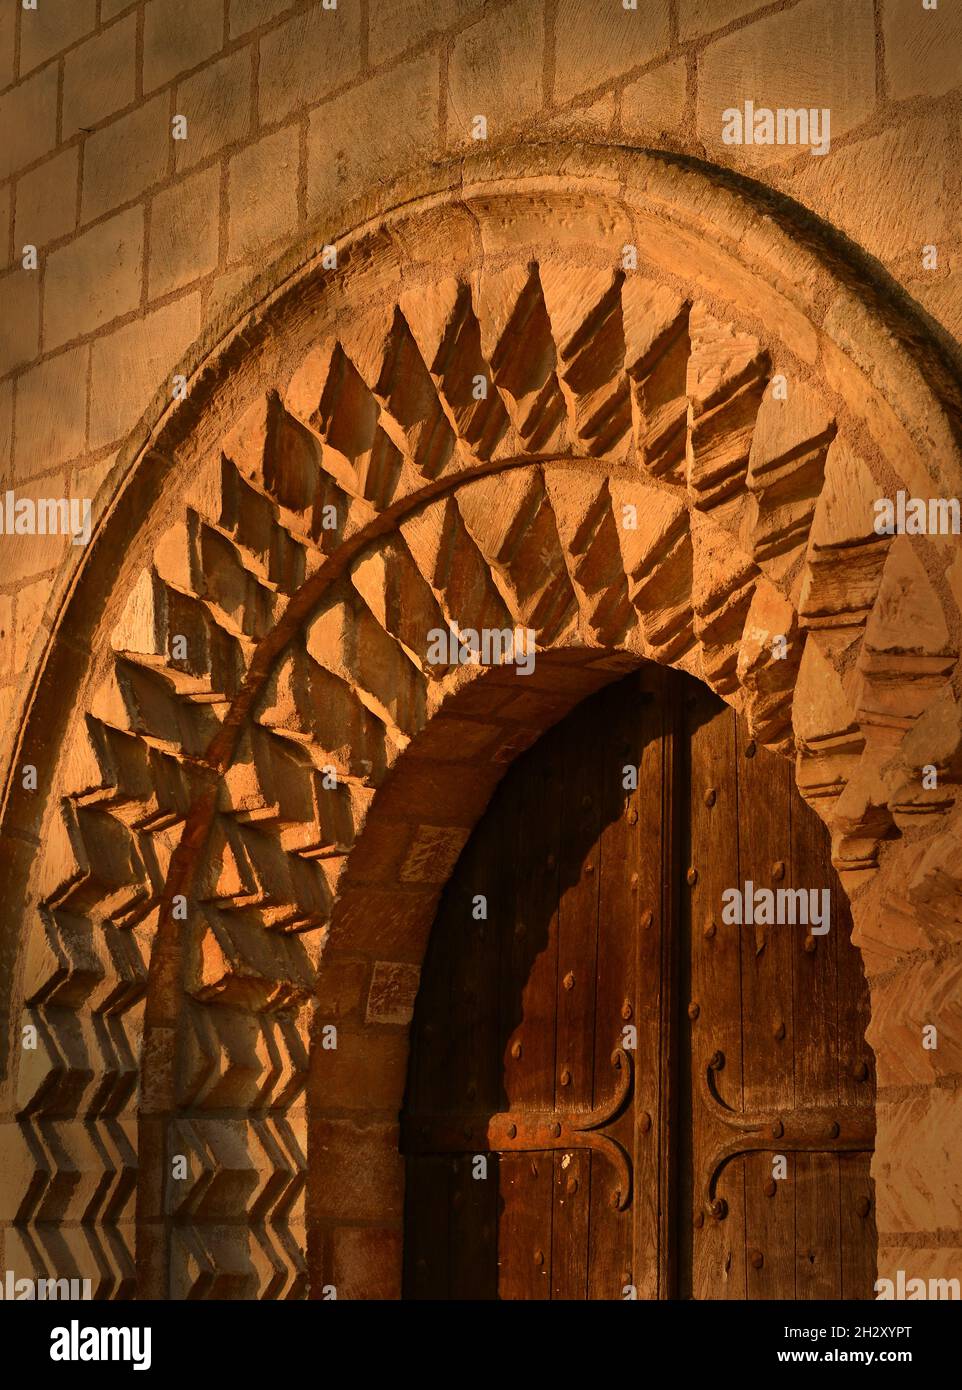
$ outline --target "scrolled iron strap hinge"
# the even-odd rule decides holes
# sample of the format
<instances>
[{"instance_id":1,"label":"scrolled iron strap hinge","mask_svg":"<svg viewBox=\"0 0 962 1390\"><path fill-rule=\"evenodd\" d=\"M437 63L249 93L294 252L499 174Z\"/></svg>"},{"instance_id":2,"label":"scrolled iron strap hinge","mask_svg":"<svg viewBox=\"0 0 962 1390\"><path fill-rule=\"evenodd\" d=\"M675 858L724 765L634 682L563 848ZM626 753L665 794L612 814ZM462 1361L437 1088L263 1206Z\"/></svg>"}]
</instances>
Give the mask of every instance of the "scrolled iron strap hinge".
<instances>
[{"instance_id":1,"label":"scrolled iron strap hinge","mask_svg":"<svg viewBox=\"0 0 962 1390\"><path fill-rule=\"evenodd\" d=\"M633 1070L630 1056L619 1047L612 1053L611 1060L618 1076L613 1096L590 1112L555 1112L511 1111L485 1116L458 1115L411 1116L402 1125L402 1151L409 1155L478 1152L498 1153L547 1151L587 1148L605 1156L615 1169L617 1181L611 1192L611 1204L618 1210L626 1209L632 1197L632 1161L620 1143L601 1131L617 1119L629 1101L633 1086Z\"/></svg>"},{"instance_id":2,"label":"scrolled iron strap hinge","mask_svg":"<svg viewBox=\"0 0 962 1390\"><path fill-rule=\"evenodd\" d=\"M703 1191L706 1212L720 1221L728 1214L727 1202L716 1193L718 1174L731 1159L752 1152L873 1152L875 1136L875 1110L869 1107L833 1106L800 1108L780 1113L744 1112L733 1109L719 1096L714 1077L725 1064L724 1053L716 1052L705 1068L701 1080L701 1094L706 1110L718 1129L737 1132L737 1137L721 1142L708 1161Z\"/></svg>"}]
</instances>

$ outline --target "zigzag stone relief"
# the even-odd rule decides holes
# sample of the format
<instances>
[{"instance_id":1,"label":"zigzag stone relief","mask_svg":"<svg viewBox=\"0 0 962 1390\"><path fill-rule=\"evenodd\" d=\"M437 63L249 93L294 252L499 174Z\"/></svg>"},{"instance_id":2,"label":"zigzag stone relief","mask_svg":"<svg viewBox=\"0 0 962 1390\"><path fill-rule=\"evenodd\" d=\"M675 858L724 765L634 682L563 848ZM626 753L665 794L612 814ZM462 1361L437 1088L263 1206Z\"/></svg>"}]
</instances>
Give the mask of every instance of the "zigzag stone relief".
<instances>
[{"instance_id":1,"label":"zigzag stone relief","mask_svg":"<svg viewBox=\"0 0 962 1390\"><path fill-rule=\"evenodd\" d=\"M32 1025L38 1045L13 1051L2 1161L23 1179L5 1218L8 1259L51 1271L65 1260L103 1296L294 1298L317 1292L336 1262L340 1227L391 1226L397 1176L390 1149L396 1106L374 1075L349 1105L310 1083L321 1026L340 1023L343 1048L367 1039L403 1081L403 1037L434 904L472 825L508 762L585 694L645 659L694 674L745 715L757 740L795 759L800 789L832 828L835 862L851 892L878 881L881 849L909 823L945 826L958 785L959 723L953 688L959 629L923 555L908 538L876 536L871 503L890 464L858 412L837 347L804 361L805 332L793 320L767 325L736 275L728 307L665 224L646 241L658 199L651 198L627 236L628 198L560 199L571 241L539 250L529 220L555 193L522 185L443 200L363 238L344 255L345 272L285 321L278 312L250 337L257 362L244 389L216 391L171 444L177 481L150 513L105 609L105 643L84 680L75 720L53 764L39 833L46 847L24 890L22 977L12 1012L12 1037ZM539 663L529 685L505 671L429 663L429 632L448 626L534 630ZM901 894L917 901L944 872L926 850ZM940 795L920 793L914 770L939 745ZM445 757L472 771L470 787L430 780ZM426 230L450 255L435 269L417 248ZM639 241L640 269L622 268L621 241ZM770 389L776 371L791 384L784 400ZM349 1150L368 1176L344 1169Z\"/></svg>"}]
</instances>

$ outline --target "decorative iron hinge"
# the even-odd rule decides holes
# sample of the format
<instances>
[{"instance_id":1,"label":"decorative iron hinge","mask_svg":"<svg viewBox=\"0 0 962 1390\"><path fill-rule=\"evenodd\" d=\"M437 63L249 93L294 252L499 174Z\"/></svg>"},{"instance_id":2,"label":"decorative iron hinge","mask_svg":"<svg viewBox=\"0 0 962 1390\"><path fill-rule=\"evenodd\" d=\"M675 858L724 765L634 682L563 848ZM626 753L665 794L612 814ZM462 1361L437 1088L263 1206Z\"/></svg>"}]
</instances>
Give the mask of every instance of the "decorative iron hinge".
<instances>
[{"instance_id":1,"label":"decorative iron hinge","mask_svg":"<svg viewBox=\"0 0 962 1390\"><path fill-rule=\"evenodd\" d=\"M706 1212L721 1221L728 1213L727 1201L716 1194L718 1177L724 1166L733 1158L751 1152L870 1152L874 1149L875 1117L873 1107L833 1106L801 1108L779 1113L744 1112L732 1109L719 1095L715 1083L715 1074L725 1066L724 1053L716 1052L703 1071L701 1093L706 1110L718 1132L719 1143L707 1164L703 1190ZM737 1137L720 1137L733 1131Z\"/></svg>"},{"instance_id":2,"label":"decorative iron hinge","mask_svg":"<svg viewBox=\"0 0 962 1390\"><path fill-rule=\"evenodd\" d=\"M615 1092L611 1098L590 1112L553 1112L511 1111L487 1115L419 1115L408 1118L402 1126L402 1151L407 1154L527 1152L587 1148L605 1156L615 1169L616 1183L611 1192L611 1205L623 1211L631 1201L632 1170L631 1159L619 1142L601 1131L619 1117L629 1100L633 1085L633 1069L629 1055L619 1047L612 1054L611 1060L617 1074Z\"/></svg>"}]
</instances>

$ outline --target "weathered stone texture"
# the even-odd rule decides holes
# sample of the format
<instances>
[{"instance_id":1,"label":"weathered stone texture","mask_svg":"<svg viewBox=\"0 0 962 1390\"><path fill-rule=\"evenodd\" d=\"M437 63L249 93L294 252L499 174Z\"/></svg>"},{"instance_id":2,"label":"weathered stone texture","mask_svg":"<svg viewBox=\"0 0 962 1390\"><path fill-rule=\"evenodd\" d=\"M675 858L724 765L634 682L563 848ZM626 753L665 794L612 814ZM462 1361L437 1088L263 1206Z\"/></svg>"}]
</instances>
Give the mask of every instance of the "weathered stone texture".
<instances>
[{"instance_id":1,"label":"weathered stone texture","mask_svg":"<svg viewBox=\"0 0 962 1390\"><path fill-rule=\"evenodd\" d=\"M187 118L187 139L173 141L176 151L176 166L179 171L189 168L246 136L250 132L252 124L251 97L251 53L246 49L241 49L184 80L177 88L176 111Z\"/></svg>"},{"instance_id":2,"label":"weathered stone texture","mask_svg":"<svg viewBox=\"0 0 962 1390\"><path fill-rule=\"evenodd\" d=\"M228 254L231 259L239 258L294 231L298 218L298 199L300 132L296 126L289 126L256 142L231 159L228 169L229 227L228 236Z\"/></svg>"},{"instance_id":3,"label":"weathered stone texture","mask_svg":"<svg viewBox=\"0 0 962 1390\"><path fill-rule=\"evenodd\" d=\"M11 475L11 460L13 441L13 379L9 378L4 382L0 382L0 477L9 479Z\"/></svg>"},{"instance_id":4,"label":"weathered stone texture","mask_svg":"<svg viewBox=\"0 0 962 1390\"><path fill-rule=\"evenodd\" d=\"M25 76L35 68L75 42L93 29L96 21L96 0L44 0L34 8L23 11L20 30L20 75Z\"/></svg>"},{"instance_id":5,"label":"weathered stone texture","mask_svg":"<svg viewBox=\"0 0 962 1390\"><path fill-rule=\"evenodd\" d=\"M383 0L371 9L369 51L372 63L382 63L452 27L480 15L482 8L481 0Z\"/></svg>"},{"instance_id":6,"label":"weathered stone texture","mask_svg":"<svg viewBox=\"0 0 962 1390\"><path fill-rule=\"evenodd\" d=\"M17 10L13 5L0 8L0 88L4 87L14 79L14 64Z\"/></svg>"},{"instance_id":7,"label":"weathered stone texture","mask_svg":"<svg viewBox=\"0 0 962 1390\"><path fill-rule=\"evenodd\" d=\"M628 138L645 133L674 131L680 126L685 108L687 92L687 68L685 63L678 61L657 68L626 86L621 97L621 132Z\"/></svg>"},{"instance_id":8,"label":"weathered stone texture","mask_svg":"<svg viewBox=\"0 0 962 1390\"><path fill-rule=\"evenodd\" d=\"M0 145L0 179L32 163L54 147L57 126L58 76L57 67L54 63L0 96L0 129L5 133Z\"/></svg>"},{"instance_id":9,"label":"weathered stone texture","mask_svg":"<svg viewBox=\"0 0 962 1390\"><path fill-rule=\"evenodd\" d=\"M400 88L393 74L357 88L312 112L309 124L307 178L309 214L335 214L350 199L359 195L372 179L387 179L424 161L436 148L438 63L434 54L415 59L404 67Z\"/></svg>"},{"instance_id":10,"label":"weathered stone texture","mask_svg":"<svg viewBox=\"0 0 962 1390\"><path fill-rule=\"evenodd\" d=\"M89 446L95 449L119 439L132 427L142 410L141 403L165 384L172 390L171 375L200 330L200 299L196 294L178 300L94 342L92 356Z\"/></svg>"},{"instance_id":11,"label":"weathered stone texture","mask_svg":"<svg viewBox=\"0 0 962 1390\"><path fill-rule=\"evenodd\" d=\"M336 1050L317 1046L312 1051L308 1098L319 1111L391 1111L395 1103L396 1075L406 1067L408 1047L407 1031L399 1028L376 1031L364 1029L356 1031L345 1025L338 1029Z\"/></svg>"},{"instance_id":12,"label":"weathered stone texture","mask_svg":"<svg viewBox=\"0 0 962 1390\"><path fill-rule=\"evenodd\" d=\"M0 278L0 376L34 359L39 346L40 312L39 274L16 267Z\"/></svg>"},{"instance_id":13,"label":"weathered stone texture","mask_svg":"<svg viewBox=\"0 0 962 1390\"><path fill-rule=\"evenodd\" d=\"M831 113L831 135L834 140L864 120L872 113L876 101L874 12L871 0L850 0L843 9L831 0L805 0L799 5L718 39L699 56L697 119L699 136L714 155L758 167L808 151L779 145L725 146L721 139L723 111L752 99L758 108L828 108Z\"/></svg>"},{"instance_id":14,"label":"weathered stone texture","mask_svg":"<svg viewBox=\"0 0 962 1390\"><path fill-rule=\"evenodd\" d=\"M955 1092L933 1089L914 1099L895 1104L878 1101L878 1132L879 1168L886 1180L878 1185L878 1223L881 1245L887 1234L899 1231L932 1232L957 1229L955 1222L962 1207L962 1168L956 1160L962 1140L962 1111ZM940 1272L947 1272L944 1261Z\"/></svg>"},{"instance_id":15,"label":"weathered stone texture","mask_svg":"<svg viewBox=\"0 0 962 1390\"><path fill-rule=\"evenodd\" d=\"M698 38L714 30L720 29L749 15L760 8L759 0L679 0L679 29L682 40Z\"/></svg>"},{"instance_id":16,"label":"weathered stone texture","mask_svg":"<svg viewBox=\"0 0 962 1390\"><path fill-rule=\"evenodd\" d=\"M318 101L336 88L349 83L357 74L360 63L360 8L356 5L340 5L337 10L325 10L319 4L288 20L260 39L259 119L262 124L278 122L298 107Z\"/></svg>"},{"instance_id":17,"label":"weathered stone texture","mask_svg":"<svg viewBox=\"0 0 962 1390\"><path fill-rule=\"evenodd\" d=\"M82 453L85 443L88 349L79 348L58 355L26 372L17 382L16 429L14 460L18 478L29 478L49 470Z\"/></svg>"},{"instance_id":18,"label":"weathered stone texture","mask_svg":"<svg viewBox=\"0 0 962 1390\"><path fill-rule=\"evenodd\" d=\"M14 601L13 596L0 594L0 676L8 676L13 672L15 651L13 619L13 611Z\"/></svg>"},{"instance_id":19,"label":"weathered stone texture","mask_svg":"<svg viewBox=\"0 0 962 1390\"><path fill-rule=\"evenodd\" d=\"M925 9L913 0L886 0L883 10L883 33L885 48L885 74L889 95L897 101L917 96L934 97L953 90L962 85L962 12L957 5L943 3L936 9Z\"/></svg>"},{"instance_id":20,"label":"weathered stone texture","mask_svg":"<svg viewBox=\"0 0 962 1390\"><path fill-rule=\"evenodd\" d=\"M72 231L77 225L77 196L79 173L79 150L75 145L60 152L16 180L15 245L20 256L24 245L33 244L40 250Z\"/></svg>"},{"instance_id":21,"label":"weathered stone texture","mask_svg":"<svg viewBox=\"0 0 962 1390\"><path fill-rule=\"evenodd\" d=\"M454 147L472 144L472 123L475 116L482 115L487 118L490 136L498 135L538 109L543 98L542 81L544 38L543 8L537 0L523 0L518 4L487 16L458 35L452 46L448 74L448 140Z\"/></svg>"},{"instance_id":22,"label":"weathered stone texture","mask_svg":"<svg viewBox=\"0 0 962 1390\"><path fill-rule=\"evenodd\" d=\"M143 82L145 93L149 93L184 72L198 66L217 52L223 43L224 7L221 0L150 0L145 9Z\"/></svg>"},{"instance_id":23,"label":"weathered stone texture","mask_svg":"<svg viewBox=\"0 0 962 1390\"><path fill-rule=\"evenodd\" d=\"M218 264L221 172L217 165L181 180L157 195L152 201L150 216L150 256L148 270L148 294L151 299L164 295L189 284L212 271Z\"/></svg>"},{"instance_id":24,"label":"weathered stone texture","mask_svg":"<svg viewBox=\"0 0 962 1390\"><path fill-rule=\"evenodd\" d=\"M81 334L90 332L136 307L141 294L144 217L142 209L137 206L96 225L73 241L51 254L46 267L44 305L44 334L47 348L53 348Z\"/></svg>"},{"instance_id":25,"label":"weathered stone texture","mask_svg":"<svg viewBox=\"0 0 962 1390\"><path fill-rule=\"evenodd\" d=\"M399 1230L363 1227L336 1229L333 1236L333 1258L330 1281L338 1291L338 1298L370 1300L398 1299L401 1293L399 1274L401 1263L401 1234Z\"/></svg>"},{"instance_id":26,"label":"weathered stone texture","mask_svg":"<svg viewBox=\"0 0 962 1390\"><path fill-rule=\"evenodd\" d=\"M945 121L921 118L807 162L789 183L795 197L859 242L873 255L894 259L911 255L921 268L923 246L943 244L952 208L950 182L957 162L962 126L957 119L946 125ZM891 197L891 170L900 170L900 198ZM855 188L861 190L855 199L850 191Z\"/></svg>"},{"instance_id":27,"label":"weathered stone texture","mask_svg":"<svg viewBox=\"0 0 962 1390\"><path fill-rule=\"evenodd\" d=\"M82 129L92 127L133 102L136 94L136 59L137 15L130 14L68 53L64 61L64 80L62 126L62 137L67 140Z\"/></svg>"},{"instance_id":28,"label":"weathered stone texture","mask_svg":"<svg viewBox=\"0 0 962 1390\"><path fill-rule=\"evenodd\" d=\"M12 184L8 184L0 190L0 270L5 269L10 262L10 248L12 216L13 212L12 199Z\"/></svg>"},{"instance_id":29,"label":"weathered stone texture","mask_svg":"<svg viewBox=\"0 0 962 1390\"><path fill-rule=\"evenodd\" d=\"M650 61L668 49L669 7L666 0L652 0L634 11L615 4L586 6L579 0L560 0L555 15L556 37L554 90L556 101L565 102L603 81L608 81Z\"/></svg>"},{"instance_id":30,"label":"weathered stone texture","mask_svg":"<svg viewBox=\"0 0 962 1390\"><path fill-rule=\"evenodd\" d=\"M276 18L291 7L291 0L229 0L229 37L235 39Z\"/></svg>"},{"instance_id":31,"label":"weathered stone texture","mask_svg":"<svg viewBox=\"0 0 962 1390\"><path fill-rule=\"evenodd\" d=\"M60 535L4 536L4 579L16 584L16 621L14 639L15 660L23 662L36 635L38 623L47 601L50 585L42 580L32 584L23 583L39 570L49 572L62 563L70 546L70 539ZM35 501L42 498L58 499L66 495L66 474L61 470L18 485L16 497Z\"/></svg>"},{"instance_id":32,"label":"weathered stone texture","mask_svg":"<svg viewBox=\"0 0 962 1390\"><path fill-rule=\"evenodd\" d=\"M349 1120L316 1120L310 1135L311 1149L327 1175L327 1183L315 1190L309 1214L315 1218L338 1217L345 1209L349 1209L366 1222L395 1217L403 1176L403 1162L397 1152L397 1126L382 1123L365 1125Z\"/></svg>"},{"instance_id":33,"label":"weathered stone texture","mask_svg":"<svg viewBox=\"0 0 962 1390\"><path fill-rule=\"evenodd\" d=\"M16 592L13 656L15 662L19 665L26 661L31 650L41 643L46 634L42 629L42 621L48 598L49 586L43 580L32 583L19 584ZM45 538L40 541L49 564L55 564L62 560L66 542L55 538ZM56 494L56 478L52 486L48 485L34 490L43 495ZM30 570L25 567L24 574Z\"/></svg>"},{"instance_id":34,"label":"weathered stone texture","mask_svg":"<svg viewBox=\"0 0 962 1390\"><path fill-rule=\"evenodd\" d=\"M165 96L159 96L90 135L85 144L81 212L82 222L87 222L135 198L162 179L168 169L171 151L171 134L169 120L169 99Z\"/></svg>"}]
</instances>

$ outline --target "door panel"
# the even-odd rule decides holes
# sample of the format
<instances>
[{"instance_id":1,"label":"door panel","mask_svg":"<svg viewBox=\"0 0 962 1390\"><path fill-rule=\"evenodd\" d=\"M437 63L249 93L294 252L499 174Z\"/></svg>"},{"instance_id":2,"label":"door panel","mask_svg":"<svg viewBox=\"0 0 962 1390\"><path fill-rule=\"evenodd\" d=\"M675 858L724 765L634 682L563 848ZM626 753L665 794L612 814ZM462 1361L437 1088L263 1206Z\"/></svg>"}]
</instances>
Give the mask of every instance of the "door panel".
<instances>
[{"instance_id":1,"label":"door panel","mask_svg":"<svg viewBox=\"0 0 962 1390\"><path fill-rule=\"evenodd\" d=\"M622 1299L627 1285L641 1298L869 1297L875 1258L868 1152L849 1152L857 1114L871 1119L874 1101L870 1053L863 1039L868 999L846 907L829 862L825 829L795 791L790 763L753 746L743 723L704 687L675 673L649 665L585 702L514 764L464 850L438 911L416 1005L401 1142L407 1157L405 1297ZM799 926L731 926L721 921L722 893L748 880L760 887L832 887L833 917L830 935L814 938ZM772 1169L781 1154L785 1177Z\"/></svg>"}]
</instances>

